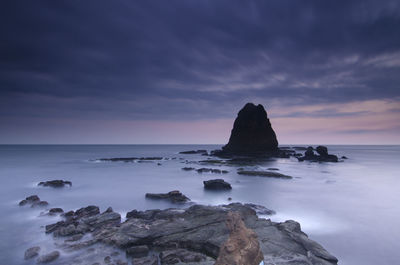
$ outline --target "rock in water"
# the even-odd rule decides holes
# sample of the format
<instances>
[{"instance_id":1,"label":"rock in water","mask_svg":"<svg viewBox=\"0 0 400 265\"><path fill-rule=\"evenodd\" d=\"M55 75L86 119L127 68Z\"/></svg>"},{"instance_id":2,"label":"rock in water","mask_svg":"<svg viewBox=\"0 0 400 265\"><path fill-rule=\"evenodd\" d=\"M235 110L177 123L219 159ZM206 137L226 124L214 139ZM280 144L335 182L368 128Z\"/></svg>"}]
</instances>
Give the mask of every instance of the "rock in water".
<instances>
[{"instance_id":1,"label":"rock in water","mask_svg":"<svg viewBox=\"0 0 400 265\"><path fill-rule=\"evenodd\" d=\"M267 113L261 103L257 106L252 103L247 103L239 112L234 124L228 144L223 147L223 151L235 154L248 154L277 151L278 147L278 142L275 133L267 116Z\"/></svg>"},{"instance_id":2,"label":"rock in water","mask_svg":"<svg viewBox=\"0 0 400 265\"><path fill-rule=\"evenodd\" d=\"M229 212L227 220L227 226L230 231L229 239L221 246L218 258L215 265L240 265L244 264L249 265L259 265L262 260L263 262L263 255L261 251L257 236L253 231L247 228L241 218L241 215L237 212Z\"/></svg>"}]
</instances>

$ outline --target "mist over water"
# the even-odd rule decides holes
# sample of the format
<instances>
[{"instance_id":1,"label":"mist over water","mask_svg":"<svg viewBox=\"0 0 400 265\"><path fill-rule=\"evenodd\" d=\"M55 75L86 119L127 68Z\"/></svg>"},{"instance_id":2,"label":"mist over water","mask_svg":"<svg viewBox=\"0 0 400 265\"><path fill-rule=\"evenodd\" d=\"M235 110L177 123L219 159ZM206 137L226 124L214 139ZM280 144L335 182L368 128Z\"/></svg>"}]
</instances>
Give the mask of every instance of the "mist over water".
<instances>
[{"instance_id":1,"label":"mist over water","mask_svg":"<svg viewBox=\"0 0 400 265\"><path fill-rule=\"evenodd\" d=\"M399 174L400 170L400 146L328 146L330 153L350 158L341 163L321 163L299 162L295 159L274 159L248 167L258 169L279 168L278 172L293 176L292 180L244 176L235 173L240 166L199 165L196 161L208 159L204 156L177 154L181 151L201 149L213 150L221 147L216 145L30 145L2 145L0 149L0 192L1 196L0 207L1 214L0 223L0 264L34 264L34 260L24 262L23 257L26 248L38 245L49 251L55 248L53 238L44 233L44 225L56 222L59 217L39 216L44 209L17 206L19 201L30 195L37 194L41 199L49 202L49 207L60 207L67 211L90 205L99 205L101 212L110 206L124 217L125 213L133 209L141 210L158 208L183 207L160 201L147 200L144 196L146 192L166 192L178 189L196 203L216 205L230 203L227 197L232 197L232 202L249 202L263 205L276 211L276 215L269 217L274 221L295 220L300 222L302 229L312 239L318 242L339 259L339 264L396 264L400 258L399 249L400 230L397 223L400 218ZM203 179L223 178L232 184L233 190L225 192L208 192L203 189ZM163 161L135 163L111 162L98 162L97 158L126 157L146 157L163 156ZM39 181L62 179L72 181L72 187L57 189L36 186ZM229 174L198 173L194 171L182 171L184 166L218 168L228 170ZM63 253L57 262L62 262L67 254Z\"/></svg>"}]
</instances>

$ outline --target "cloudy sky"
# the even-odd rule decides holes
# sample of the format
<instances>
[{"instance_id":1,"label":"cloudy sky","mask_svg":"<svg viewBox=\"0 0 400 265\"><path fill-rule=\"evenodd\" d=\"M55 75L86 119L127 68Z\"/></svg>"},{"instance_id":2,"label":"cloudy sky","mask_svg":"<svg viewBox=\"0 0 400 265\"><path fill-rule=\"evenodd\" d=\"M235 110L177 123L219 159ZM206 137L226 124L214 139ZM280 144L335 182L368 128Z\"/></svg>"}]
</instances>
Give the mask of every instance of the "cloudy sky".
<instances>
[{"instance_id":1,"label":"cloudy sky","mask_svg":"<svg viewBox=\"0 0 400 265\"><path fill-rule=\"evenodd\" d=\"M226 143L238 110L248 101L264 105L281 144L299 143L348 144L400 144L400 2L396 0L316 0L312 1L272 0L255 1L229 0L162 0L158 1L104 0L39 1L8 1L1 4L0 13L0 143Z\"/></svg>"}]
</instances>

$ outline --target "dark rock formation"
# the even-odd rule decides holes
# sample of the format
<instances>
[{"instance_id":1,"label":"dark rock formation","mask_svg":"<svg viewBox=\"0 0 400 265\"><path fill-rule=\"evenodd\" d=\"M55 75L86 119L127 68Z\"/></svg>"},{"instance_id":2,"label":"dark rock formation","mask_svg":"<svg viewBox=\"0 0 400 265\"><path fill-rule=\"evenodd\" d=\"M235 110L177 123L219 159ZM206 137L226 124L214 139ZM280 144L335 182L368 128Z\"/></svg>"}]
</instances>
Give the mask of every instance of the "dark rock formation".
<instances>
[{"instance_id":1,"label":"dark rock formation","mask_svg":"<svg viewBox=\"0 0 400 265\"><path fill-rule=\"evenodd\" d=\"M38 186L51 187L56 188L60 188L65 186L68 185L71 187L72 186L72 182L71 181L57 180L50 180L52 181L48 181L40 182L39 181Z\"/></svg>"},{"instance_id":2,"label":"dark rock formation","mask_svg":"<svg viewBox=\"0 0 400 265\"><path fill-rule=\"evenodd\" d=\"M41 248L37 246L29 248L25 251L24 258L25 260L33 258L39 255L39 252Z\"/></svg>"},{"instance_id":3,"label":"dark rock formation","mask_svg":"<svg viewBox=\"0 0 400 265\"><path fill-rule=\"evenodd\" d=\"M256 171L244 170L240 170L236 173L240 174L238 175L254 176L266 177L277 178L292 179L293 177L279 173L275 172L267 171Z\"/></svg>"},{"instance_id":4,"label":"dark rock formation","mask_svg":"<svg viewBox=\"0 0 400 265\"><path fill-rule=\"evenodd\" d=\"M230 190L232 189L231 185L227 182L226 182L222 179L212 179L214 180L203 181L205 190L206 189L213 190Z\"/></svg>"},{"instance_id":5,"label":"dark rock formation","mask_svg":"<svg viewBox=\"0 0 400 265\"><path fill-rule=\"evenodd\" d=\"M93 207L82 208L89 216L66 218L62 221L46 227L56 227L52 233L56 236L63 236L71 239L74 235L60 233L56 231L66 230L72 225L86 235L81 240L74 242L65 240L57 245L67 251L77 251L90 248L96 248L100 250L90 252L99 257L91 256L89 260L83 261L79 264L93 264L93 260L99 260L104 259L104 252L101 246L109 246L114 252L116 248L125 251L130 248L140 246L147 246L150 256L133 259L133 265L142 264L187 264L212 265L214 260L219 256L221 247L231 235L230 230L225 226L229 211L240 213L244 226L234 226L240 228L245 226L255 232L244 241L252 242L256 235L258 239L259 248L263 254L265 264L279 264L284 265L295 264L302 265L319 264L328 265L337 264L337 259L326 251L322 246L311 240L300 229L300 225L292 220L281 223L272 222L268 219L262 219L258 218L255 211L249 207L238 203L233 203L228 205L216 206L209 206L195 205L187 209L150 210L145 212L137 211L134 216L121 223L119 218L106 218L117 213L105 213L91 214ZM253 256L246 253L242 254L251 260ZM258 251L254 251L254 257L259 255ZM110 264L114 262L109 257ZM252 247L250 252L257 248Z\"/></svg>"},{"instance_id":6,"label":"dark rock formation","mask_svg":"<svg viewBox=\"0 0 400 265\"><path fill-rule=\"evenodd\" d=\"M32 195L19 202L19 206L31 205L32 209L34 207L41 207L49 205L47 201L41 201L39 197L36 195Z\"/></svg>"},{"instance_id":7,"label":"dark rock formation","mask_svg":"<svg viewBox=\"0 0 400 265\"><path fill-rule=\"evenodd\" d=\"M267 116L267 113L262 105L257 106L252 103L247 103L239 112L233 126L228 144L223 147L223 151L227 153L238 154L255 154L269 152L276 152L278 149L278 142L274 131Z\"/></svg>"},{"instance_id":8,"label":"dark rock formation","mask_svg":"<svg viewBox=\"0 0 400 265\"><path fill-rule=\"evenodd\" d=\"M192 167L185 167L181 169L185 171L191 171L196 169Z\"/></svg>"},{"instance_id":9,"label":"dark rock formation","mask_svg":"<svg viewBox=\"0 0 400 265\"><path fill-rule=\"evenodd\" d=\"M97 159L98 161L111 162L133 162L138 161L136 162L152 161L161 160L164 158L162 157L139 157L141 158L135 157L126 157L124 158L105 158Z\"/></svg>"},{"instance_id":10,"label":"dark rock formation","mask_svg":"<svg viewBox=\"0 0 400 265\"><path fill-rule=\"evenodd\" d=\"M149 248L145 245L140 245L138 246L133 246L126 249L126 254L130 256L135 258L139 258L147 256L149 252Z\"/></svg>"},{"instance_id":11,"label":"dark rock formation","mask_svg":"<svg viewBox=\"0 0 400 265\"><path fill-rule=\"evenodd\" d=\"M226 224L230 232L228 240L222 245L217 259L215 265L244 265L242 264L251 265L259 265L264 259L263 255L260 249L260 245L258 241L257 236L253 231L247 228L241 218L240 214L236 212L228 212Z\"/></svg>"},{"instance_id":12,"label":"dark rock formation","mask_svg":"<svg viewBox=\"0 0 400 265\"><path fill-rule=\"evenodd\" d=\"M207 150L193 150L189 151L184 151L178 153L180 154L208 154Z\"/></svg>"},{"instance_id":13,"label":"dark rock formation","mask_svg":"<svg viewBox=\"0 0 400 265\"><path fill-rule=\"evenodd\" d=\"M175 190L167 193L146 193L145 197L151 199L161 199L168 200L173 203L184 203L190 201L190 199L184 195L179 191Z\"/></svg>"},{"instance_id":14,"label":"dark rock formation","mask_svg":"<svg viewBox=\"0 0 400 265\"><path fill-rule=\"evenodd\" d=\"M304 155L305 156L299 157L296 158L300 161L308 160L306 161L319 162L338 162L338 158L336 155L328 154L328 148L324 146L318 146L316 149L316 150L319 155L316 155L314 152L314 148L310 146L309 146L306 151Z\"/></svg>"},{"instance_id":15,"label":"dark rock formation","mask_svg":"<svg viewBox=\"0 0 400 265\"><path fill-rule=\"evenodd\" d=\"M252 203L247 203L243 205L247 207L248 207L255 211L257 214L262 215L272 215L277 213L273 210L267 208L261 205L257 205Z\"/></svg>"},{"instance_id":16,"label":"dark rock formation","mask_svg":"<svg viewBox=\"0 0 400 265\"><path fill-rule=\"evenodd\" d=\"M202 168L195 170L199 173L202 173L207 172L219 174L223 173L224 174L228 173L228 171L227 170L223 170L210 168Z\"/></svg>"}]
</instances>

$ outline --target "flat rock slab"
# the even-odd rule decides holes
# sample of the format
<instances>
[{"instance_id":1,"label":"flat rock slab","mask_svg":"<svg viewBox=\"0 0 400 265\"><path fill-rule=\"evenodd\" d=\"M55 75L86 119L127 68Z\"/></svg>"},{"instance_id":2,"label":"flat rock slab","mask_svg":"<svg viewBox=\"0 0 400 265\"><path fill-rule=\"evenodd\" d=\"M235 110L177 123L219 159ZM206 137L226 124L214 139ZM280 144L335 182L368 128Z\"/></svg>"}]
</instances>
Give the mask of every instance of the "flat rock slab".
<instances>
[{"instance_id":1,"label":"flat rock slab","mask_svg":"<svg viewBox=\"0 0 400 265\"><path fill-rule=\"evenodd\" d=\"M293 177L279 173L270 171L255 171L241 170L237 172L239 175L254 176L264 177L279 178L288 179L292 179Z\"/></svg>"},{"instance_id":2,"label":"flat rock slab","mask_svg":"<svg viewBox=\"0 0 400 265\"><path fill-rule=\"evenodd\" d=\"M39 181L38 186L50 187L57 188L61 188L65 186L72 186L72 182L71 181L57 180L52 180L48 181L40 182Z\"/></svg>"},{"instance_id":3,"label":"flat rock slab","mask_svg":"<svg viewBox=\"0 0 400 265\"><path fill-rule=\"evenodd\" d=\"M239 203L233 203L228 205L214 206L195 205L185 210L181 209L152 210L142 211L131 211L130 217L122 224L116 213L110 212L96 213L93 207L87 207L80 211L86 213L80 217L76 214L56 224L47 226L55 234L71 225L82 234L91 234L76 242L67 242L59 247L71 251L97 247L104 245L123 250L138 246L148 246L150 256L133 259L133 264L157 264L154 255L161 258L157 262L162 262L162 257L169 262L178 261L174 264L184 264L211 265L218 256L221 245L229 238L229 230L225 223L229 212L239 212L247 228L252 229L257 236L264 259L264 264L296 264L301 265L320 264L324 265L337 264L337 259L326 251L322 246L308 238L306 234L302 232L298 223L294 221L288 221L281 223L272 222L268 219L259 218L253 208ZM67 238L74 236L75 231L70 235L66 235ZM165 251L176 250L173 254ZM197 263L192 260L202 260Z\"/></svg>"},{"instance_id":4,"label":"flat rock slab","mask_svg":"<svg viewBox=\"0 0 400 265\"><path fill-rule=\"evenodd\" d=\"M175 190L176 191L171 191L167 193L146 193L145 197L149 199L157 199L167 200L173 203L184 203L190 201L190 199L184 195L179 191Z\"/></svg>"}]
</instances>

